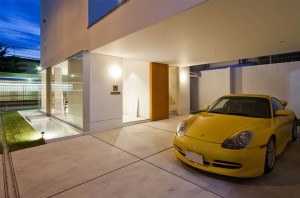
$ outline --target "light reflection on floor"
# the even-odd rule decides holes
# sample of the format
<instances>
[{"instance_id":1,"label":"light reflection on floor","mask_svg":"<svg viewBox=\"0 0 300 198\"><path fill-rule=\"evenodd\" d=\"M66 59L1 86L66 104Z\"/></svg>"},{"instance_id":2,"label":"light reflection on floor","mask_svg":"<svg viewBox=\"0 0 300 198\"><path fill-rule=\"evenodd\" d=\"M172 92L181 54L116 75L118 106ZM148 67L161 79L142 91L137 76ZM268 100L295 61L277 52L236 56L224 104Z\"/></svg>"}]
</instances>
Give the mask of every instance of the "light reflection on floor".
<instances>
[{"instance_id":1,"label":"light reflection on floor","mask_svg":"<svg viewBox=\"0 0 300 198\"><path fill-rule=\"evenodd\" d=\"M82 133L78 130L68 125L54 119L49 118L51 119L47 120L39 120L30 122L26 119L31 126L37 131L41 133L41 132L45 132L44 136L45 140L48 140L58 138L62 138L68 136L77 135ZM38 110L32 110L28 111L19 111L19 114L23 116L25 118L26 114L28 116L42 115L41 114Z\"/></svg>"},{"instance_id":2,"label":"light reflection on floor","mask_svg":"<svg viewBox=\"0 0 300 198\"><path fill-rule=\"evenodd\" d=\"M60 119L58 120L62 120L67 123L77 127L79 128L83 128L83 118L78 116L75 116L71 114L67 113L62 113L64 114L52 114L54 117Z\"/></svg>"},{"instance_id":3,"label":"light reflection on floor","mask_svg":"<svg viewBox=\"0 0 300 198\"><path fill-rule=\"evenodd\" d=\"M140 121L147 120L150 118L138 117L127 115L123 115L123 123L137 122Z\"/></svg>"}]
</instances>

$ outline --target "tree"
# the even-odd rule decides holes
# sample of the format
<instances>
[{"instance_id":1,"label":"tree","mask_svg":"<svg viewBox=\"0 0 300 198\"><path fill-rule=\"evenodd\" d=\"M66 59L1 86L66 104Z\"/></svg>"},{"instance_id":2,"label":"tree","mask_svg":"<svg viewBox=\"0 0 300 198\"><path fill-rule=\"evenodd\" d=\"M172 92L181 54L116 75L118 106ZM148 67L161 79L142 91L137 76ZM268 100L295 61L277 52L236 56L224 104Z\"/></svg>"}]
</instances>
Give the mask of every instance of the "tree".
<instances>
[{"instance_id":1,"label":"tree","mask_svg":"<svg viewBox=\"0 0 300 198\"><path fill-rule=\"evenodd\" d=\"M2 43L0 41L0 58L4 57L7 52L6 52L8 48L9 47L7 47Z\"/></svg>"},{"instance_id":2,"label":"tree","mask_svg":"<svg viewBox=\"0 0 300 198\"><path fill-rule=\"evenodd\" d=\"M27 70L24 68L27 66L21 63L20 62L21 59L17 57L13 56L7 56L6 57L8 48L4 43L0 42L0 72L20 73L21 73Z\"/></svg>"}]
</instances>

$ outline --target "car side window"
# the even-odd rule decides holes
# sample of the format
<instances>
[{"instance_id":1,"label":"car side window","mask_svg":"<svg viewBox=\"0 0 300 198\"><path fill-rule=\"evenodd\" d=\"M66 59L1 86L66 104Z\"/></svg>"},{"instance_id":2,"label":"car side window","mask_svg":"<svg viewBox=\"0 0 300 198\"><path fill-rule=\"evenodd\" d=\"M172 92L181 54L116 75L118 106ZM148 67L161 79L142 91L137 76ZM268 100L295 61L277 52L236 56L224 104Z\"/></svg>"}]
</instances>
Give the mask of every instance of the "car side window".
<instances>
[{"instance_id":1,"label":"car side window","mask_svg":"<svg viewBox=\"0 0 300 198\"><path fill-rule=\"evenodd\" d=\"M222 109L224 106L229 100L230 99L224 99L222 100L217 104L216 105L214 108L215 109Z\"/></svg>"},{"instance_id":2,"label":"car side window","mask_svg":"<svg viewBox=\"0 0 300 198\"><path fill-rule=\"evenodd\" d=\"M271 100L273 112L274 113L278 110L283 110L284 108L280 102L280 101L274 98L271 99Z\"/></svg>"}]
</instances>

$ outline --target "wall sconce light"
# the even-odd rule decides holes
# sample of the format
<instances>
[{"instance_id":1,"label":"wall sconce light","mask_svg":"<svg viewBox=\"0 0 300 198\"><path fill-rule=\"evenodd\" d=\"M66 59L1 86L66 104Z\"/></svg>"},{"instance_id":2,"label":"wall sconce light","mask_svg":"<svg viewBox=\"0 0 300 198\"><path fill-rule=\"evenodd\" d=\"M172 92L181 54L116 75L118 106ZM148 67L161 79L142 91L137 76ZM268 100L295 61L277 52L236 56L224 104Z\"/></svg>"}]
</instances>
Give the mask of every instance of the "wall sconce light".
<instances>
[{"instance_id":1,"label":"wall sconce light","mask_svg":"<svg viewBox=\"0 0 300 198\"><path fill-rule=\"evenodd\" d=\"M187 80L187 74L185 73L180 73L180 81L182 82L186 82Z\"/></svg>"},{"instance_id":2,"label":"wall sconce light","mask_svg":"<svg viewBox=\"0 0 300 198\"><path fill-rule=\"evenodd\" d=\"M122 73L122 72L121 68L117 65L114 65L110 67L108 73L109 71L109 75L114 79L119 79L121 77Z\"/></svg>"}]
</instances>

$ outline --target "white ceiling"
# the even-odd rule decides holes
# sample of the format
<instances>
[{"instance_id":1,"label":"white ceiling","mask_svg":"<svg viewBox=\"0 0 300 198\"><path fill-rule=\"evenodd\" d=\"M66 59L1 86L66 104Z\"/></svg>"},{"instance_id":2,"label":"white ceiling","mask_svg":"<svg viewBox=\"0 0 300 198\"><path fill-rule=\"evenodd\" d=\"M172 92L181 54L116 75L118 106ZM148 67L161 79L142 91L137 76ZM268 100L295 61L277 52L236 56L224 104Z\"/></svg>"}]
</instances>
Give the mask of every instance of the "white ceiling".
<instances>
[{"instance_id":1,"label":"white ceiling","mask_svg":"<svg viewBox=\"0 0 300 198\"><path fill-rule=\"evenodd\" d=\"M227 61L273 54L300 51L300 0L226 0L208 0L208 1L152 26L134 33L112 42L93 51L93 52L108 55L143 61L164 63L175 66L186 66Z\"/></svg>"}]
</instances>

